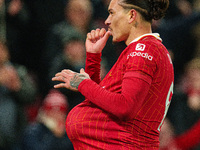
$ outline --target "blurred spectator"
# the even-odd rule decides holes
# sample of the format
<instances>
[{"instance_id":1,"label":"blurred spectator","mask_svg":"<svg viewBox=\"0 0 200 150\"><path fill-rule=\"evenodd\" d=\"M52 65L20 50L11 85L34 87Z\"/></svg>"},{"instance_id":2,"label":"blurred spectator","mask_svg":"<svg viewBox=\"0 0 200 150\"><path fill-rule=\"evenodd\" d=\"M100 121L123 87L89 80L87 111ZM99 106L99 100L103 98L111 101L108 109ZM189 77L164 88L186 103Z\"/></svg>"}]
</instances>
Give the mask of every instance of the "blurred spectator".
<instances>
[{"instance_id":1,"label":"blurred spectator","mask_svg":"<svg viewBox=\"0 0 200 150\"><path fill-rule=\"evenodd\" d=\"M43 84L44 86L43 79L43 67L41 64L41 56L42 58L44 53L45 47L45 41L47 37L47 33L50 28L55 24L63 20L64 18L64 8L65 0L23 0L25 4L26 3L30 18L29 19L29 23L27 32L28 36L26 36L26 42L22 44L26 45L26 49L23 53L23 64L24 64L30 69L31 69L35 76L39 85L38 88L40 89L37 91L41 92L39 94L43 96L43 99L45 95L42 95L43 91Z\"/></svg>"},{"instance_id":2,"label":"blurred spectator","mask_svg":"<svg viewBox=\"0 0 200 150\"><path fill-rule=\"evenodd\" d=\"M194 124L191 128L187 130L183 133L181 135L175 136L173 132L173 128L168 119L166 119L162 127L160 135L160 150L191 150L196 148L194 147L197 147L196 150L200 150L199 149L197 146L200 144L200 120L198 120L198 122Z\"/></svg>"},{"instance_id":3,"label":"blurred spectator","mask_svg":"<svg viewBox=\"0 0 200 150\"><path fill-rule=\"evenodd\" d=\"M0 0L0 40L5 41L6 41L6 28L5 13L5 4L4 0Z\"/></svg>"},{"instance_id":4,"label":"blurred spectator","mask_svg":"<svg viewBox=\"0 0 200 150\"><path fill-rule=\"evenodd\" d=\"M165 118L165 120L162 126L159 138L160 144L159 150L179 150L176 144L173 140L175 136L173 127L171 123L168 118Z\"/></svg>"},{"instance_id":5,"label":"blurred spectator","mask_svg":"<svg viewBox=\"0 0 200 150\"><path fill-rule=\"evenodd\" d=\"M78 36L83 37L83 35L72 27L70 26L64 26L62 27L55 27L55 30L53 30L57 33L53 34L55 33L50 34L49 38L47 40L47 45L48 45L46 50L44 51L44 55L42 56L42 60L43 70L44 80L46 80L46 78L48 75L49 74L53 59L58 55L59 55L63 54L63 50L65 46L66 40L67 42L70 37L71 39L71 36Z\"/></svg>"},{"instance_id":6,"label":"blurred spectator","mask_svg":"<svg viewBox=\"0 0 200 150\"><path fill-rule=\"evenodd\" d=\"M81 33L82 33L86 36L87 32L91 30L92 26L92 19L93 11L92 2L91 4L90 0L83 0L85 1L79 0L68 0L65 10L65 15L67 23L74 27Z\"/></svg>"},{"instance_id":7,"label":"blurred spectator","mask_svg":"<svg viewBox=\"0 0 200 150\"><path fill-rule=\"evenodd\" d=\"M25 67L21 65L11 63L9 57L9 51L7 47L4 43L0 41L0 149L3 150L9 150L13 147L16 147L18 144L18 139L20 139L21 133L23 129L27 124L26 118L27 119L24 109L25 106L33 102L34 102L36 95L36 85L32 79L32 78Z\"/></svg>"},{"instance_id":8,"label":"blurred spectator","mask_svg":"<svg viewBox=\"0 0 200 150\"><path fill-rule=\"evenodd\" d=\"M198 147L196 146L200 145L200 120L199 121L192 126L192 127L182 134L174 138L171 143L172 143L172 142L176 144L179 149L184 150L188 150L195 149L195 147L197 147L196 150L199 150L200 148L200 146Z\"/></svg>"},{"instance_id":9,"label":"blurred spectator","mask_svg":"<svg viewBox=\"0 0 200 150\"><path fill-rule=\"evenodd\" d=\"M200 22L197 24L196 24L192 32L192 33L197 40L197 44L195 52L195 57L200 57ZM200 1L198 0L194 0L193 6L196 11L200 11Z\"/></svg>"},{"instance_id":10,"label":"blurred spectator","mask_svg":"<svg viewBox=\"0 0 200 150\"><path fill-rule=\"evenodd\" d=\"M30 13L28 8L27 5L24 0L4 0L5 2L5 25L6 39L7 45L9 49L11 58L11 61L16 63L25 65L27 67L25 62L26 58L24 54L25 54L27 50L29 45L27 44L29 39L28 36L28 30L30 23Z\"/></svg>"},{"instance_id":11,"label":"blurred spectator","mask_svg":"<svg viewBox=\"0 0 200 150\"><path fill-rule=\"evenodd\" d=\"M196 40L197 38L196 42L197 40L195 52L194 56L196 57L200 57L200 21L198 24L197 23L193 29L192 33L194 36Z\"/></svg>"},{"instance_id":12,"label":"blurred spectator","mask_svg":"<svg viewBox=\"0 0 200 150\"><path fill-rule=\"evenodd\" d=\"M192 12L192 0L172 0L174 1L170 1L169 8L168 10L165 18L168 19L177 18L175 17L181 16L185 16L185 17L191 14Z\"/></svg>"},{"instance_id":13,"label":"blurred spectator","mask_svg":"<svg viewBox=\"0 0 200 150\"><path fill-rule=\"evenodd\" d=\"M80 69L85 67L85 49L84 38L82 37L78 34L71 34L73 35L68 35L68 38L63 41L64 45L63 51L52 60L51 66L49 70L48 81L49 85L50 85L49 89L53 87L54 84L51 79L56 73L64 69L70 69L77 72L78 71L80 71ZM70 109L72 108L83 100L84 98L80 93L74 92L70 90L64 89L60 89L62 93L66 95L68 98Z\"/></svg>"},{"instance_id":14,"label":"blurred spectator","mask_svg":"<svg viewBox=\"0 0 200 150\"><path fill-rule=\"evenodd\" d=\"M198 0L193 0L193 8L196 10L200 10L200 1Z\"/></svg>"},{"instance_id":15,"label":"blurred spectator","mask_svg":"<svg viewBox=\"0 0 200 150\"><path fill-rule=\"evenodd\" d=\"M187 65L185 69L185 73L182 79L182 84L178 85L181 87L175 87L177 88L173 95L171 104L169 108L168 114L167 116L174 127L175 135L179 135L184 133L184 132L190 128L199 120L200 116L200 59L198 58L193 58Z\"/></svg>"},{"instance_id":16,"label":"blurred spectator","mask_svg":"<svg viewBox=\"0 0 200 150\"><path fill-rule=\"evenodd\" d=\"M63 20L64 18L64 4L65 4L64 0L24 0L27 4L30 14L29 35L28 43L29 47L26 51L25 53L26 57L26 62L29 67L33 69L38 73L40 73L40 60L43 52L45 48L45 41L47 37L47 33L50 28L55 24Z\"/></svg>"},{"instance_id":17,"label":"blurred spectator","mask_svg":"<svg viewBox=\"0 0 200 150\"><path fill-rule=\"evenodd\" d=\"M107 28L107 27L104 22L105 22L105 21L107 18L109 14L107 8L108 10L108 6L110 2L110 0L91 0L91 1L93 5L93 20L96 25L97 23L97 26L99 26Z\"/></svg>"},{"instance_id":18,"label":"blurred spectator","mask_svg":"<svg viewBox=\"0 0 200 150\"><path fill-rule=\"evenodd\" d=\"M63 41L68 38L71 34L77 33L81 35L79 36L83 36L86 37L88 30L89 32L92 28L91 21L92 23L92 5L90 2L90 0L83 0L85 1L79 0L68 0L65 7L65 12L63 13L65 16L65 20L54 25L49 31L49 32L46 43L46 49L45 54L49 54L48 53L52 54L50 61L56 54L60 54L62 52L63 46Z\"/></svg>"},{"instance_id":19,"label":"blurred spectator","mask_svg":"<svg viewBox=\"0 0 200 150\"><path fill-rule=\"evenodd\" d=\"M64 49L64 41L74 34L78 34L83 37L86 38L87 32L91 30L92 28L92 5L90 1L91 0L67 0L67 3L63 6L65 6L65 11L63 12L64 18L65 16L64 20L59 22L54 25L48 30L48 34L45 40L46 40L45 50L43 52L41 56L41 64L42 82L46 81L51 64L50 62L54 59L55 56L61 54L63 49ZM45 83L40 85L44 88L43 89L44 93L48 92L45 87L44 85L48 84L46 83Z\"/></svg>"},{"instance_id":20,"label":"blurred spectator","mask_svg":"<svg viewBox=\"0 0 200 150\"><path fill-rule=\"evenodd\" d=\"M180 78L183 73L184 69L184 67L188 61L190 61L195 55L195 51L197 44L196 44L198 41L192 33L193 28L196 24L200 22L200 11L196 12L195 11L186 16L184 15L177 16L172 18L163 18L163 19L159 21L155 21L153 25L153 32L158 32L163 40L164 43L168 50L169 50L173 53L173 57L174 57L173 61L175 76L175 84L178 83Z\"/></svg>"},{"instance_id":21,"label":"blurred spectator","mask_svg":"<svg viewBox=\"0 0 200 150\"><path fill-rule=\"evenodd\" d=\"M68 139L67 135L65 131L65 122L68 111L68 105L67 98L62 94L56 90L52 89L49 93L45 98L41 107L38 114L37 121L34 123L29 125L25 130L22 142L22 149L27 150L73 150L73 146L69 139Z\"/></svg>"}]
</instances>

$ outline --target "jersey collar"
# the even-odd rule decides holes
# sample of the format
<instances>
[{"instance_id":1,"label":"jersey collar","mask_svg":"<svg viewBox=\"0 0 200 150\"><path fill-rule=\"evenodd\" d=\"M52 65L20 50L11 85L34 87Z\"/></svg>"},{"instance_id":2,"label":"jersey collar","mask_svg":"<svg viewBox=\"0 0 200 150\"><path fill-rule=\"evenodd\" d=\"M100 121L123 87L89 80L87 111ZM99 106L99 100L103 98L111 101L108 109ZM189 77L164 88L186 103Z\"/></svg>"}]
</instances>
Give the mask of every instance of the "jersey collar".
<instances>
[{"instance_id":1,"label":"jersey collar","mask_svg":"<svg viewBox=\"0 0 200 150\"><path fill-rule=\"evenodd\" d=\"M161 41L162 43L162 39L161 39L159 34L157 33L148 33L150 34L145 34L139 37L138 37L128 44L130 45L131 43L139 41L141 38L148 36L152 36Z\"/></svg>"}]
</instances>

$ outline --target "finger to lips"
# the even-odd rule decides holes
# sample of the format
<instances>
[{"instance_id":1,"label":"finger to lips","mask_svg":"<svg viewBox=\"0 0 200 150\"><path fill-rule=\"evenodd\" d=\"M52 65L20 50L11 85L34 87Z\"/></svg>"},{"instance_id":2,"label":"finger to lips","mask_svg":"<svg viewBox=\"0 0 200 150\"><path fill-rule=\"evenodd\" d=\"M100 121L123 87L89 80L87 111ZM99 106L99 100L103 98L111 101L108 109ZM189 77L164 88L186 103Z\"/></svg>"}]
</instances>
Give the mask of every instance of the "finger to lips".
<instances>
[{"instance_id":1,"label":"finger to lips","mask_svg":"<svg viewBox=\"0 0 200 150\"><path fill-rule=\"evenodd\" d=\"M100 34L101 38L102 37L105 35L106 31L104 28L102 28L99 34Z\"/></svg>"}]
</instances>

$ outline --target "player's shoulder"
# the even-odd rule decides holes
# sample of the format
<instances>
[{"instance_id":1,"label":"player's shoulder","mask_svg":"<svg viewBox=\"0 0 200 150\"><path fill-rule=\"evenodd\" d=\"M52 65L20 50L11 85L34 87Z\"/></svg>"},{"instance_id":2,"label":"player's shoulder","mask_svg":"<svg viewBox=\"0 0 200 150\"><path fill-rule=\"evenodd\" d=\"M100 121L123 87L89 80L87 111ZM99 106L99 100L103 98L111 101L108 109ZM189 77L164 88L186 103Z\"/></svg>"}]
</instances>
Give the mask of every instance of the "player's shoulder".
<instances>
[{"instance_id":1,"label":"player's shoulder","mask_svg":"<svg viewBox=\"0 0 200 150\"><path fill-rule=\"evenodd\" d=\"M162 42L153 37L149 37L147 38L133 42L128 45L129 49L135 50L138 51L136 50L142 51L149 50L153 49L154 51L156 47L161 47L163 46Z\"/></svg>"},{"instance_id":2,"label":"player's shoulder","mask_svg":"<svg viewBox=\"0 0 200 150\"><path fill-rule=\"evenodd\" d=\"M164 53L162 52L166 52L166 48L163 46L161 41L152 36L148 36L144 38L133 42L128 45L127 50L127 54L128 54L127 58L130 58L130 56L135 58L136 57L141 57L145 59L145 60L147 59L151 61L160 61L161 57L163 57Z\"/></svg>"}]
</instances>

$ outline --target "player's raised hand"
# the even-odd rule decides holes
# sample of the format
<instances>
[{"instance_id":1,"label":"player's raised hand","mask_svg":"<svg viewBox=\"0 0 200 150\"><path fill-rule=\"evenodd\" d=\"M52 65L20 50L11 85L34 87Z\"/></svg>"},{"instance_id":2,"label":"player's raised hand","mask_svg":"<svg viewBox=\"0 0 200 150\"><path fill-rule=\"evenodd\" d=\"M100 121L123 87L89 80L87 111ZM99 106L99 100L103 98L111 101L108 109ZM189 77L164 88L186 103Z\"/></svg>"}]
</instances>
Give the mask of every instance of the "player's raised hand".
<instances>
[{"instance_id":1,"label":"player's raised hand","mask_svg":"<svg viewBox=\"0 0 200 150\"><path fill-rule=\"evenodd\" d=\"M111 34L110 31L106 31L104 28L100 29L99 28L95 30L93 30L89 33L87 35L86 44L85 42L86 50L87 52L94 53L101 53L106 44L106 43L108 39Z\"/></svg>"},{"instance_id":2,"label":"player's raised hand","mask_svg":"<svg viewBox=\"0 0 200 150\"><path fill-rule=\"evenodd\" d=\"M65 88L69 89L73 91L78 91L78 87L81 82L85 79L90 79L89 75L83 70L85 69L81 69L80 72L80 73L75 72L68 69L65 69L63 70L55 75L56 76L52 78L52 81L59 81L63 83L60 83L54 86L54 88Z\"/></svg>"}]
</instances>

